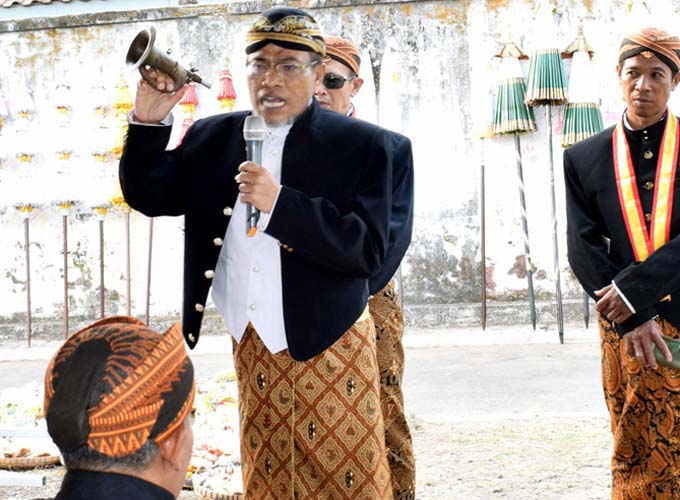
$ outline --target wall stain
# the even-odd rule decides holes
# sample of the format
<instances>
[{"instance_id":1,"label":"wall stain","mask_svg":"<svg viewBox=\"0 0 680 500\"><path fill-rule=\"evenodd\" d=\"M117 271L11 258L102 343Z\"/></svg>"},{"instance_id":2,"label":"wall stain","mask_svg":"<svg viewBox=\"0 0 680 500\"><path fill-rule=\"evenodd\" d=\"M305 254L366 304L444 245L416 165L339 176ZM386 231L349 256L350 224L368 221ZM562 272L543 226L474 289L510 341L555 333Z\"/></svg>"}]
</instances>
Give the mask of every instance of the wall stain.
<instances>
[{"instance_id":1,"label":"wall stain","mask_svg":"<svg viewBox=\"0 0 680 500\"><path fill-rule=\"evenodd\" d=\"M526 272L526 258L524 254L520 254L515 257L515 261L512 267L508 271L508 275L514 274L516 277L521 279L526 278L527 273ZM534 271L536 270L535 266L532 263L532 267Z\"/></svg>"},{"instance_id":2,"label":"wall stain","mask_svg":"<svg viewBox=\"0 0 680 500\"><path fill-rule=\"evenodd\" d=\"M487 262L485 269L486 280L487 296L488 299L495 299L496 295L497 285L495 281L494 276L495 265L491 262Z\"/></svg>"},{"instance_id":3,"label":"wall stain","mask_svg":"<svg viewBox=\"0 0 680 500\"><path fill-rule=\"evenodd\" d=\"M593 7L592 0L582 0L582 3L583 5L589 13L592 13L593 9Z\"/></svg>"},{"instance_id":4,"label":"wall stain","mask_svg":"<svg viewBox=\"0 0 680 500\"><path fill-rule=\"evenodd\" d=\"M509 0L486 0L487 8L492 11L496 11L499 10L503 8L508 8L509 6Z\"/></svg>"},{"instance_id":5,"label":"wall stain","mask_svg":"<svg viewBox=\"0 0 680 500\"><path fill-rule=\"evenodd\" d=\"M457 6L447 6L439 5L435 8L433 13L427 15L430 19L434 19L442 23L451 25L464 26L467 21L467 6L463 6L462 10Z\"/></svg>"}]
</instances>

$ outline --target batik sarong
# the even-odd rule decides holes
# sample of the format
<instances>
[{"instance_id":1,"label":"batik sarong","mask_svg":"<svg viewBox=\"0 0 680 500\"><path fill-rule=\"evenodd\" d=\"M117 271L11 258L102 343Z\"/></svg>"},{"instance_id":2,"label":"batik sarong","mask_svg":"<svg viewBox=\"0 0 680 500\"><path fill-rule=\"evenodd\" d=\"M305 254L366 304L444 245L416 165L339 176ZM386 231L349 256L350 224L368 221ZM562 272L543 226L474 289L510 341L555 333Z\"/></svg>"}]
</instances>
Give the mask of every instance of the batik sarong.
<instances>
[{"instance_id":1,"label":"batik sarong","mask_svg":"<svg viewBox=\"0 0 680 500\"><path fill-rule=\"evenodd\" d=\"M602 375L605 398L609 410L614 441L612 463L612 500L668 500L680 498L680 371L662 366L657 369L643 368L637 358L629 356L626 352L624 342L606 319L600 317L599 321L602 353ZM663 319L658 319L659 324L665 336L676 338L680 337L680 331Z\"/></svg>"},{"instance_id":2,"label":"batik sarong","mask_svg":"<svg viewBox=\"0 0 680 500\"><path fill-rule=\"evenodd\" d=\"M287 350L271 355L250 324L240 343L234 343L234 360L238 379L242 469L245 499L253 500L393 500L379 395L379 382L375 342L375 332L372 320L367 314L365 319L357 322L335 343L319 355L305 362L294 361Z\"/></svg>"},{"instance_id":3,"label":"batik sarong","mask_svg":"<svg viewBox=\"0 0 680 500\"><path fill-rule=\"evenodd\" d=\"M386 434L385 438L392 477L393 489L395 500L415 500L415 461L410 430L405 417L402 384L404 369L404 351L402 341L404 326L403 315L392 281L385 288L369 299L369 309L375 325L378 362L380 373L380 398Z\"/></svg>"}]
</instances>

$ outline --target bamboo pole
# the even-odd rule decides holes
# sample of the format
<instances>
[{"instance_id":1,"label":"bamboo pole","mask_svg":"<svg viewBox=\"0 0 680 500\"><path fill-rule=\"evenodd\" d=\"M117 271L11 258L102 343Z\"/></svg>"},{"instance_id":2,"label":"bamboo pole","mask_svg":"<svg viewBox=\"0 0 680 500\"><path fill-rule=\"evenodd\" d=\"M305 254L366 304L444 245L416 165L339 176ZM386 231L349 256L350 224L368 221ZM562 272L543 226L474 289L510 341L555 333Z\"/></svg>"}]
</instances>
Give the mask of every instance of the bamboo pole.
<instances>
[{"instance_id":1,"label":"bamboo pole","mask_svg":"<svg viewBox=\"0 0 680 500\"><path fill-rule=\"evenodd\" d=\"M101 206L99 207L95 207L95 212L97 213L99 225L99 273L100 277L99 284L99 312L100 318L105 318L105 250L104 227L104 222L107 211L107 207Z\"/></svg>"},{"instance_id":2,"label":"bamboo pole","mask_svg":"<svg viewBox=\"0 0 680 500\"><path fill-rule=\"evenodd\" d=\"M28 347L31 347L32 333L32 315L31 292L30 254L29 218L28 213L24 219L25 250L26 272L26 285L27 307L27 329Z\"/></svg>"},{"instance_id":3,"label":"bamboo pole","mask_svg":"<svg viewBox=\"0 0 680 500\"><path fill-rule=\"evenodd\" d=\"M131 246L130 223L130 209L126 208L124 211L125 228L126 248L126 311L128 316L131 316Z\"/></svg>"},{"instance_id":4,"label":"bamboo pole","mask_svg":"<svg viewBox=\"0 0 680 500\"><path fill-rule=\"evenodd\" d=\"M533 330L536 330L537 317L536 313L535 298L533 283L533 266L531 262L526 204L524 186L522 164L520 140L519 133L514 133L516 154L516 158L518 182L523 233L524 252L525 260L525 267L530 305L530 313Z\"/></svg>"},{"instance_id":5,"label":"bamboo pole","mask_svg":"<svg viewBox=\"0 0 680 500\"><path fill-rule=\"evenodd\" d=\"M482 160L480 166L480 255L481 298L480 318L482 329L485 331L487 319L487 293L486 270L486 259L485 216L485 173L484 150L484 139L482 139Z\"/></svg>"},{"instance_id":6,"label":"bamboo pole","mask_svg":"<svg viewBox=\"0 0 680 500\"><path fill-rule=\"evenodd\" d=\"M549 103L547 107L548 142L549 146L550 175L551 197L551 216L553 243L553 256L555 283L558 332L560 344L564 344L564 331L563 308L561 285L561 277L559 259L556 207L555 185L554 174L554 164L553 145L552 120L551 115L552 107Z\"/></svg>"},{"instance_id":7,"label":"bamboo pole","mask_svg":"<svg viewBox=\"0 0 680 500\"><path fill-rule=\"evenodd\" d=\"M146 310L145 314L146 324L149 325L150 319L150 303L151 287L152 265L153 234L154 230L154 219L150 217L149 222L149 228L148 251L147 281L146 292Z\"/></svg>"},{"instance_id":8,"label":"bamboo pole","mask_svg":"<svg viewBox=\"0 0 680 500\"><path fill-rule=\"evenodd\" d=\"M63 229L63 268L64 302L64 338L68 338L69 330L69 313L68 290L68 214L66 213L62 215Z\"/></svg>"}]
</instances>

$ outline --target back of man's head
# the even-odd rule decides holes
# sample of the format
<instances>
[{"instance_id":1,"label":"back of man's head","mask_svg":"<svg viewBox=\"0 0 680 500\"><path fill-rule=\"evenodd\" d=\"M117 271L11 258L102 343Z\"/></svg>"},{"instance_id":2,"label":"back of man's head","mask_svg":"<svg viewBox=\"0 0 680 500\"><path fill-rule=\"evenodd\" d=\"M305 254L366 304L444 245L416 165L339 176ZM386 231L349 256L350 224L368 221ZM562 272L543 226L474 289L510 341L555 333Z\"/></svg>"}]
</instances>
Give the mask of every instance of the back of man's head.
<instances>
[{"instance_id":1,"label":"back of man's head","mask_svg":"<svg viewBox=\"0 0 680 500\"><path fill-rule=\"evenodd\" d=\"M141 472L148 467L158 454L158 445L182 425L192 408L195 389L192 363L187 355L179 326L175 325L163 334L155 332L139 321L129 317L113 317L99 321L72 335L56 353L46 371L44 409L49 434L59 448L68 469Z\"/></svg>"}]
</instances>

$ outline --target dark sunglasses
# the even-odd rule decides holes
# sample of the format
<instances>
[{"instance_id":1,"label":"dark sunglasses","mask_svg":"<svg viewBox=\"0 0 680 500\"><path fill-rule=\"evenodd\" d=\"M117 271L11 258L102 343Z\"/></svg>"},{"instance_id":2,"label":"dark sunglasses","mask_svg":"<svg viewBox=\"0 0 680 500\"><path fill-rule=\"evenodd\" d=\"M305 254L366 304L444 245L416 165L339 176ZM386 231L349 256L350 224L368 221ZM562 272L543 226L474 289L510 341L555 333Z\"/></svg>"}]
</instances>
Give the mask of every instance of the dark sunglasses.
<instances>
[{"instance_id":1,"label":"dark sunglasses","mask_svg":"<svg viewBox=\"0 0 680 500\"><path fill-rule=\"evenodd\" d=\"M346 82L352 81L355 77L354 76L347 78L343 77L343 76L332 73L326 73L323 79L323 85L328 89L333 89L333 90L342 88Z\"/></svg>"}]
</instances>

